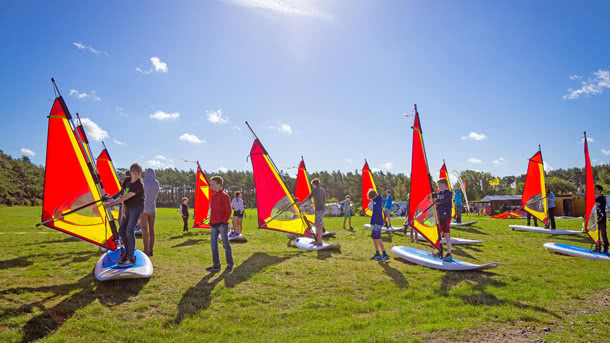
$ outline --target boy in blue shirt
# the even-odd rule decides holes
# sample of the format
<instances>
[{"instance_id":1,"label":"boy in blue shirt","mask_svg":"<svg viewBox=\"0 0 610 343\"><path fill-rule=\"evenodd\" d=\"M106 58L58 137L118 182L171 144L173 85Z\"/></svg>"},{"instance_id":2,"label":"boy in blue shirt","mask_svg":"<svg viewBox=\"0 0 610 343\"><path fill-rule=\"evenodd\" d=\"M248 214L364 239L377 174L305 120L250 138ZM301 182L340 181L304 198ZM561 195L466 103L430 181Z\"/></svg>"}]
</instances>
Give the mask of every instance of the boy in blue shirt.
<instances>
[{"instance_id":1,"label":"boy in blue shirt","mask_svg":"<svg viewBox=\"0 0 610 343\"><path fill-rule=\"evenodd\" d=\"M454 200L456 215L456 220L457 224L462 222L463 202L463 195L460 189L456 188L454 196Z\"/></svg>"},{"instance_id":2,"label":"boy in blue shirt","mask_svg":"<svg viewBox=\"0 0 610 343\"><path fill-rule=\"evenodd\" d=\"M386 252L383 242L381 238L381 233L383 222L382 208L383 200L381 196L376 193L373 189L369 189L367 196L371 201L373 205L373 212L371 216L370 224L372 229L371 237L373 240L376 252L376 254L370 259L378 261L385 261L390 259ZM383 255L380 255L379 250L382 249Z\"/></svg>"},{"instance_id":3,"label":"boy in blue shirt","mask_svg":"<svg viewBox=\"0 0 610 343\"><path fill-rule=\"evenodd\" d=\"M381 200L384 202L383 213L385 215L384 222L384 226L388 227L389 228L392 226L391 221L391 213L393 198L391 190L387 190L386 193L386 198Z\"/></svg>"}]
</instances>

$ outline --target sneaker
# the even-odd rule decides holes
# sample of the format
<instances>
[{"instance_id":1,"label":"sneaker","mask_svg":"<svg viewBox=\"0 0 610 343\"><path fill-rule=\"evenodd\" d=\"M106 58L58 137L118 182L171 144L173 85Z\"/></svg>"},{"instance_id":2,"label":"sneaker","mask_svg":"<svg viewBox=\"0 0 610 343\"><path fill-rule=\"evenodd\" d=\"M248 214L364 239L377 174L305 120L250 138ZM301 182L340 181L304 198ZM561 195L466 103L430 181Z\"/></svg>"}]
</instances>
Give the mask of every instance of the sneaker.
<instances>
[{"instance_id":1,"label":"sneaker","mask_svg":"<svg viewBox=\"0 0 610 343\"><path fill-rule=\"evenodd\" d=\"M445 261L452 261L452 256L451 254L447 254L443 259Z\"/></svg>"},{"instance_id":2,"label":"sneaker","mask_svg":"<svg viewBox=\"0 0 610 343\"><path fill-rule=\"evenodd\" d=\"M229 264L225 269L226 271L230 271L232 270L234 265L233 264Z\"/></svg>"},{"instance_id":3,"label":"sneaker","mask_svg":"<svg viewBox=\"0 0 610 343\"><path fill-rule=\"evenodd\" d=\"M124 254L123 253L117 262L118 265L121 266L125 264L128 259L126 255Z\"/></svg>"},{"instance_id":4,"label":"sneaker","mask_svg":"<svg viewBox=\"0 0 610 343\"><path fill-rule=\"evenodd\" d=\"M391 258L387 255L383 255L381 259L383 261L387 261Z\"/></svg>"},{"instance_id":5,"label":"sneaker","mask_svg":"<svg viewBox=\"0 0 610 343\"><path fill-rule=\"evenodd\" d=\"M119 266L131 266L135 265L136 261L135 257L133 258L126 258L124 262L123 263L119 263Z\"/></svg>"},{"instance_id":6,"label":"sneaker","mask_svg":"<svg viewBox=\"0 0 610 343\"><path fill-rule=\"evenodd\" d=\"M153 255L153 252L151 249L150 253L146 254L150 257L154 256Z\"/></svg>"},{"instance_id":7,"label":"sneaker","mask_svg":"<svg viewBox=\"0 0 610 343\"><path fill-rule=\"evenodd\" d=\"M206 267L206 271L213 272L219 272L221 270L220 266L211 266L207 268Z\"/></svg>"},{"instance_id":8,"label":"sneaker","mask_svg":"<svg viewBox=\"0 0 610 343\"><path fill-rule=\"evenodd\" d=\"M373 255L375 256L371 257L371 260L374 260L379 261L382 256L380 255Z\"/></svg>"},{"instance_id":9,"label":"sneaker","mask_svg":"<svg viewBox=\"0 0 610 343\"><path fill-rule=\"evenodd\" d=\"M441 254L438 252L434 253L431 255L436 258L441 258Z\"/></svg>"}]
</instances>

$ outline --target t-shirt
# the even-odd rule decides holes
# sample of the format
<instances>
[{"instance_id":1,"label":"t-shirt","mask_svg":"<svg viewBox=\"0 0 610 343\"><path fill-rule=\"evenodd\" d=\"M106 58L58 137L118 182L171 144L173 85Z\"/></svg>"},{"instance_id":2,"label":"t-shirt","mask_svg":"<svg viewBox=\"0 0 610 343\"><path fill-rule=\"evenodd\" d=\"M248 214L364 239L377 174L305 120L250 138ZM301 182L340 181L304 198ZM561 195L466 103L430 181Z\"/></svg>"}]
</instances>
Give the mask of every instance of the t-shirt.
<instances>
[{"instance_id":1,"label":"t-shirt","mask_svg":"<svg viewBox=\"0 0 610 343\"><path fill-rule=\"evenodd\" d=\"M457 206L462 206L463 198L462 192L460 191L456 191L454 195L454 199L456 207Z\"/></svg>"},{"instance_id":2,"label":"t-shirt","mask_svg":"<svg viewBox=\"0 0 610 343\"><path fill-rule=\"evenodd\" d=\"M131 179L129 179L129 182L124 189L126 194L135 193L135 195L123 203L129 208L131 208L139 206L143 206L144 202L144 189L143 184L141 179L137 179L135 182L131 182Z\"/></svg>"},{"instance_id":3,"label":"t-shirt","mask_svg":"<svg viewBox=\"0 0 610 343\"><path fill-rule=\"evenodd\" d=\"M553 192L551 191L550 191L547 197L548 197L548 208L555 208L555 196Z\"/></svg>"},{"instance_id":4,"label":"t-shirt","mask_svg":"<svg viewBox=\"0 0 610 343\"><path fill-rule=\"evenodd\" d=\"M606 197L602 195L601 195L596 198L598 222L605 222L606 220Z\"/></svg>"},{"instance_id":5,"label":"t-shirt","mask_svg":"<svg viewBox=\"0 0 610 343\"><path fill-rule=\"evenodd\" d=\"M384 224L383 219L382 208L383 200L381 196L377 195L376 197L371 200L372 206L373 208L370 223L371 227L375 225L382 225Z\"/></svg>"},{"instance_id":6,"label":"t-shirt","mask_svg":"<svg viewBox=\"0 0 610 343\"><path fill-rule=\"evenodd\" d=\"M324 211L325 209L326 197L325 189L320 186L316 186L318 187L313 187L311 194L305 199L304 198L303 202L312 198L313 198L314 202L315 211Z\"/></svg>"},{"instance_id":7,"label":"t-shirt","mask_svg":"<svg viewBox=\"0 0 610 343\"><path fill-rule=\"evenodd\" d=\"M442 191L437 192L437 206L436 204L439 220L445 220L451 218L452 206L452 193L449 189Z\"/></svg>"},{"instance_id":8,"label":"t-shirt","mask_svg":"<svg viewBox=\"0 0 610 343\"><path fill-rule=\"evenodd\" d=\"M231 202L231 206L234 211L242 211L246 208L245 207L243 199L238 198L234 198Z\"/></svg>"},{"instance_id":9,"label":"t-shirt","mask_svg":"<svg viewBox=\"0 0 610 343\"><path fill-rule=\"evenodd\" d=\"M393 198L391 195L384 199L383 200L385 203L384 208L386 209L390 209L391 211L392 207Z\"/></svg>"},{"instance_id":10,"label":"t-shirt","mask_svg":"<svg viewBox=\"0 0 610 343\"><path fill-rule=\"evenodd\" d=\"M345 200L343 204L344 204L344 212L351 212L351 202L347 200Z\"/></svg>"},{"instance_id":11,"label":"t-shirt","mask_svg":"<svg viewBox=\"0 0 610 343\"><path fill-rule=\"evenodd\" d=\"M188 204L182 203L180 206L181 213L183 217L188 217L189 215L189 208Z\"/></svg>"}]
</instances>

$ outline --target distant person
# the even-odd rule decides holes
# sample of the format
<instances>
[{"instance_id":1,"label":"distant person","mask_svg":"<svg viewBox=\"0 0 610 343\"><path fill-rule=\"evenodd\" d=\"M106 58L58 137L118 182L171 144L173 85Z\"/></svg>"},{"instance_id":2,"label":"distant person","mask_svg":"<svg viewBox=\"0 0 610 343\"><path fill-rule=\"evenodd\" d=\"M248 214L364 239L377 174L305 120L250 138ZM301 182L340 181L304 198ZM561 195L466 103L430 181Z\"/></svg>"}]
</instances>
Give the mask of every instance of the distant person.
<instances>
[{"instance_id":1,"label":"distant person","mask_svg":"<svg viewBox=\"0 0 610 343\"><path fill-rule=\"evenodd\" d=\"M381 238L382 227L384 223L383 218L383 211L382 207L383 201L382 197L376 193L373 189L370 189L367 194L368 199L371 200L373 207L373 212L371 216L370 224L372 229L371 236L373 240L376 253L371 259L378 261L384 261L389 260L389 256L387 254L385 250L384 244ZM380 255L380 250L383 250L383 255Z\"/></svg>"},{"instance_id":2,"label":"distant person","mask_svg":"<svg viewBox=\"0 0 610 343\"><path fill-rule=\"evenodd\" d=\"M602 244L604 248L603 253L608 255L609 251L609 243L607 234L606 223L607 219L606 212L606 197L602 193L604 188L600 185L596 185L595 190L597 209L597 222L598 228L600 235L600 240L599 244L596 248L596 252L600 252Z\"/></svg>"},{"instance_id":3,"label":"distant person","mask_svg":"<svg viewBox=\"0 0 610 343\"><path fill-rule=\"evenodd\" d=\"M122 218L119 229L119 235L125 247L118 262L119 266L128 266L136 264L136 259L134 255L135 249L135 243L136 239L134 230L144 208L144 189L142 181L140 178L142 173L142 167L137 163L133 163L129 168L130 176L129 181L122 190L123 194L120 198L105 204L106 209L118 204L123 203Z\"/></svg>"},{"instance_id":4,"label":"distant person","mask_svg":"<svg viewBox=\"0 0 610 343\"><path fill-rule=\"evenodd\" d=\"M451 252L452 248L450 232L452 199L452 192L448 189L447 180L441 178L438 182L439 189L439 193L433 193L433 197L436 196L437 202L436 206L439 220L439 227L441 231L441 236L445 239L447 248L447 254L444 258L445 261L452 261L452 256Z\"/></svg>"},{"instance_id":5,"label":"distant person","mask_svg":"<svg viewBox=\"0 0 610 343\"><path fill-rule=\"evenodd\" d=\"M315 178L310 182L313 188L309 196L299 203L299 208L308 200L313 198L314 203L315 215L315 222L314 224L316 229L314 242L311 244L317 245L321 245L324 229L324 223L323 221L325 213L326 195L325 189L321 187L319 178Z\"/></svg>"},{"instance_id":6,"label":"distant person","mask_svg":"<svg viewBox=\"0 0 610 343\"><path fill-rule=\"evenodd\" d=\"M144 188L144 209L140 218L140 222L142 227L142 235L144 247L144 253L149 256L153 256L153 251L155 240L155 233L154 229L156 214L156 202L160 188L159 182L156 178L155 171L151 168L145 169L145 176L143 184Z\"/></svg>"},{"instance_id":7,"label":"distant person","mask_svg":"<svg viewBox=\"0 0 610 343\"><path fill-rule=\"evenodd\" d=\"M182 199L182 203L180 206L180 213L183 220L183 232L188 232L189 207L188 204L189 201L187 197L183 197Z\"/></svg>"},{"instance_id":8,"label":"distant person","mask_svg":"<svg viewBox=\"0 0 610 343\"><path fill-rule=\"evenodd\" d=\"M245 205L242 196L241 192L238 191L234 193L234 198L231 202L231 207L233 210L233 218L232 220L233 230L231 233L232 236L239 236L242 232L242 226L245 209Z\"/></svg>"},{"instance_id":9,"label":"distant person","mask_svg":"<svg viewBox=\"0 0 610 343\"><path fill-rule=\"evenodd\" d=\"M550 225L550 229L555 230L556 229L555 216L555 196L554 194L546 184L547 193L548 209L548 213Z\"/></svg>"},{"instance_id":10,"label":"distant person","mask_svg":"<svg viewBox=\"0 0 610 343\"><path fill-rule=\"evenodd\" d=\"M228 271L232 270L234 264L231 247L228 234L228 224L231 213L231 200L228 194L222 188L224 180L221 176L213 176L210 180L210 186L213 192L210 203L211 211L210 217L211 233L211 246L213 261L213 265L205 269L211 272L218 272L221 268L218 246L218 236L221 236L227 264L226 269Z\"/></svg>"},{"instance_id":11,"label":"distant person","mask_svg":"<svg viewBox=\"0 0 610 343\"><path fill-rule=\"evenodd\" d=\"M533 217L534 227L536 227L538 226L537 222L537 218L530 213L526 211L527 215L527 226L530 226L531 221L531 217L532 219Z\"/></svg>"},{"instance_id":12,"label":"distant person","mask_svg":"<svg viewBox=\"0 0 610 343\"><path fill-rule=\"evenodd\" d=\"M454 197L454 201L456 216L456 222L461 224L462 220L462 213L464 212L463 201L463 195L460 189L461 188L456 188L455 191Z\"/></svg>"},{"instance_id":13,"label":"distant person","mask_svg":"<svg viewBox=\"0 0 610 343\"><path fill-rule=\"evenodd\" d=\"M385 216L384 221L384 225L389 228L392 226L391 221L391 213L393 200L392 191L387 189L386 194L386 198L383 199L384 205L383 209L383 213Z\"/></svg>"},{"instance_id":14,"label":"distant person","mask_svg":"<svg viewBox=\"0 0 610 343\"><path fill-rule=\"evenodd\" d=\"M351 196L347 194L343 203L344 218L343 229L347 228L346 227L346 222L349 221L349 227L352 231L353 230L352 223L352 218L351 220L352 215L351 213L352 209L351 200Z\"/></svg>"}]
</instances>

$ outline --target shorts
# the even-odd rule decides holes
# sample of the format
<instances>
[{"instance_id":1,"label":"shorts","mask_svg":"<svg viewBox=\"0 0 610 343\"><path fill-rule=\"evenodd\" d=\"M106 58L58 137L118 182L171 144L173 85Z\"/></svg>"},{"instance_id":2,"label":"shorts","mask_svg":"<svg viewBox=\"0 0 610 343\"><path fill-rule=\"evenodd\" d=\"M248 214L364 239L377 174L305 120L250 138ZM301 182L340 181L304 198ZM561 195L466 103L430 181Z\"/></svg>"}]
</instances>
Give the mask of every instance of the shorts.
<instances>
[{"instance_id":1,"label":"shorts","mask_svg":"<svg viewBox=\"0 0 610 343\"><path fill-rule=\"evenodd\" d=\"M390 217L391 215L391 209L385 208L384 207L383 212L387 217Z\"/></svg>"},{"instance_id":2,"label":"shorts","mask_svg":"<svg viewBox=\"0 0 610 343\"><path fill-rule=\"evenodd\" d=\"M344 217L346 218L350 218L351 216L351 210L349 211L344 211Z\"/></svg>"},{"instance_id":3,"label":"shorts","mask_svg":"<svg viewBox=\"0 0 610 343\"><path fill-rule=\"evenodd\" d=\"M315 221L314 225L317 226L324 226L323 221L324 216L325 212L324 210L320 211L315 211Z\"/></svg>"},{"instance_id":4,"label":"shorts","mask_svg":"<svg viewBox=\"0 0 610 343\"><path fill-rule=\"evenodd\" d=\"M381 239L382 226L380 225L374 225L372 229L371 238L374 239Z\"/></svg>"},{"instance_id":5,"label":"shorts","mask_svg":"<svg viewBox=\"0 0 610 343\"><path fill-rule=\"evenodd\" d=\"M451 218L447 218L449 219L439 219L439 225L440 231L446 233L450 233L450 230Z\"/></svg>"},{"instance_id":6,"label":"shorts","mask_svg":"<svg viewBox=\"0 0 610 343\"><path fill-rule=\"evenodd\" d=\"M233 216L238 218L241 219L243 218L244 213L243 209L242 211L238 211L234 210L233 215Z\"/></svg>"}]
</instances>

